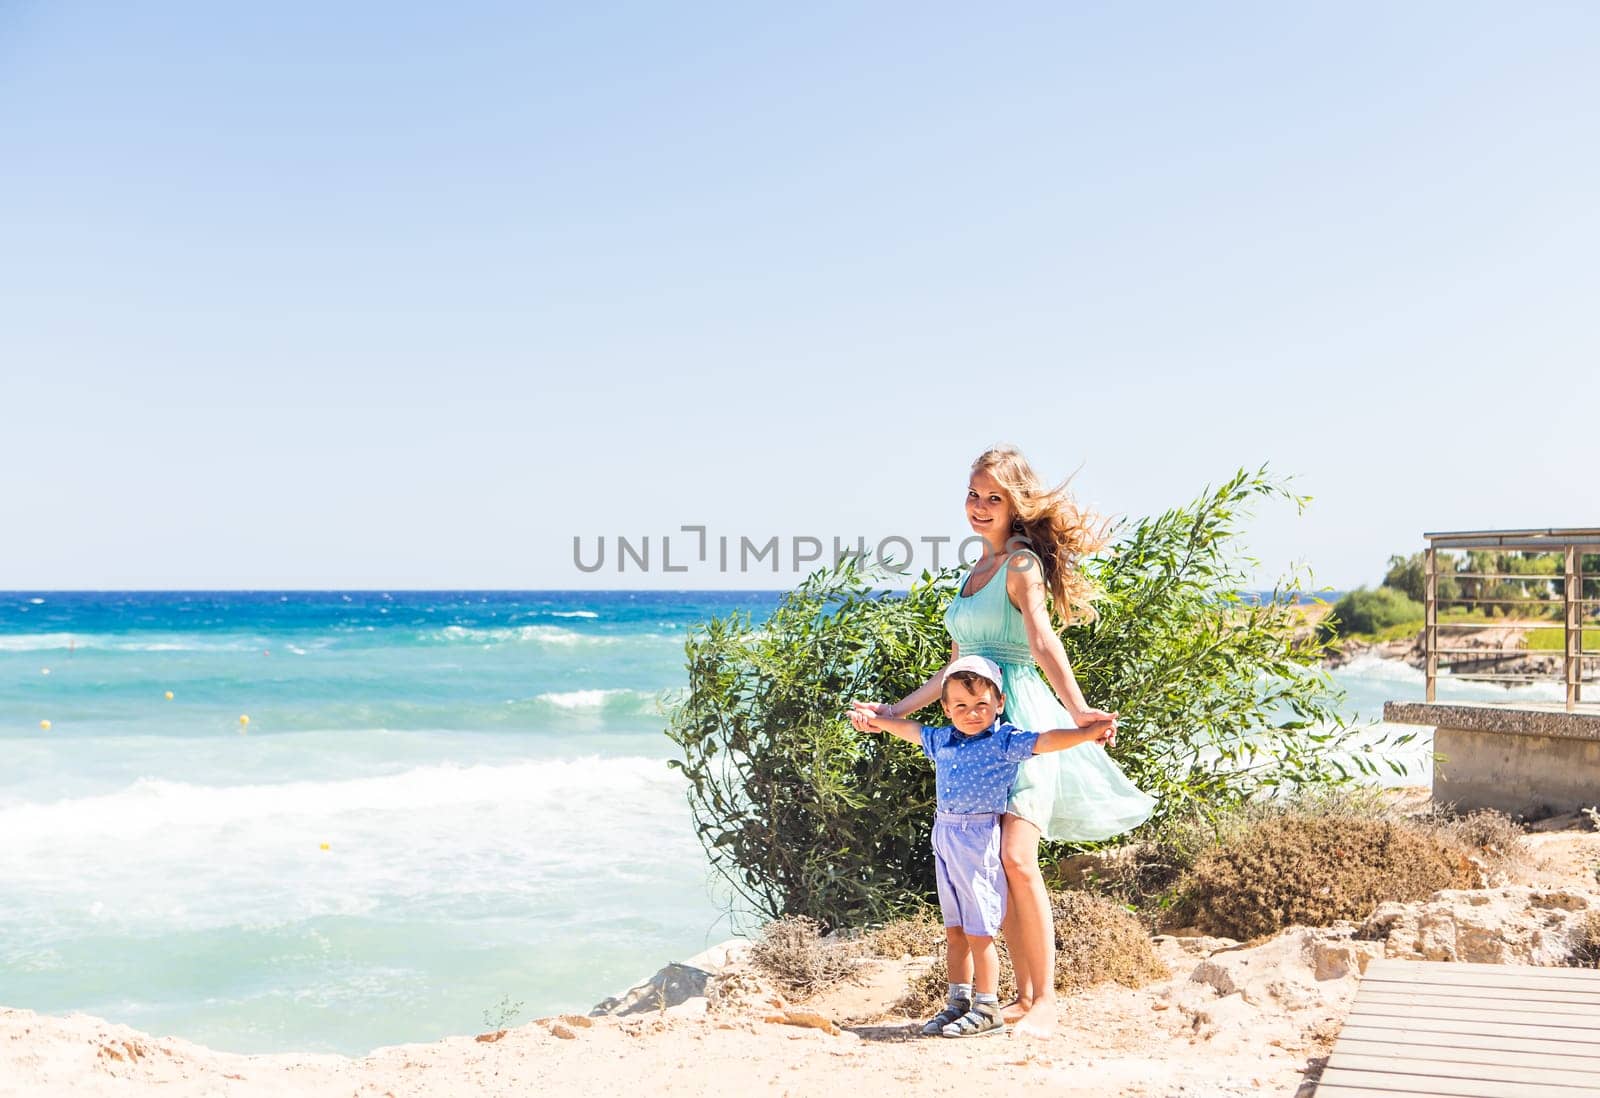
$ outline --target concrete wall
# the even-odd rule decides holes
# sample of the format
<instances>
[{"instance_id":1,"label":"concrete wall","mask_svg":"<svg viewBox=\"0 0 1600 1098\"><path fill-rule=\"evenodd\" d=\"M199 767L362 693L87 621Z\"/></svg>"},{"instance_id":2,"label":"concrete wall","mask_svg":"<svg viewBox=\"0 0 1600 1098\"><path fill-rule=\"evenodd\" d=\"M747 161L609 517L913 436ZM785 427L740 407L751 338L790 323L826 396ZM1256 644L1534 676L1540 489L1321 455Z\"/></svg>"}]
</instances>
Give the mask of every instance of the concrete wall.
<instances>
[{"instance_id":1,"label":"concrete wall","mask_svg":"<svg viewBox=\"0 0 1600 1098\"><path fill-rule=\"evenodd\" d=\"M1429 703L1389 701L1384 708L1385 721L1435 727L1434 753L1445 756L1434 764L1434 801L1453 802L1462 810L1489 808L1534 819L1600 805L1600 706L1586 705L1569 712L1564 706L1547 704Z\"/></svg>"},{"instance_id":2,"label":"concrete wall","mask_svg":"<svg viewBox=\"0 0 1600 1098\"><path fill-rule=\"evenodd\" d=\"M1453 802L1463 811L1487 807L1533 819L1600 805L1600 740L1480 731L1442 727L1436 728L1434 752L1445 757L1434 764L1434 801Z\"/></svg>"}]
</instances>

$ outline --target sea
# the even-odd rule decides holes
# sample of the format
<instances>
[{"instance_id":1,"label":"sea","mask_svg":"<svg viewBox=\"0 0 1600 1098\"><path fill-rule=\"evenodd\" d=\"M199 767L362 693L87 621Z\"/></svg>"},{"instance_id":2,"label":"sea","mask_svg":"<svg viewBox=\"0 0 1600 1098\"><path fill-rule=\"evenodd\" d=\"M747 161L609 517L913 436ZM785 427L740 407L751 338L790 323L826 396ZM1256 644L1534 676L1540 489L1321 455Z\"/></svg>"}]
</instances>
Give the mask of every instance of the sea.
<instances>
[{"instance_id":1,"label":"sea","mask_svg":"<svg viewBox=\"0 0 1600 1098\"><path fill-rule=\"evenodd\" d=\"M233 1052L324 1051L358 1055L376 1047L468 1033L591 1005L750 926L726 887L708 871L664 730L663 707L685 688L684 640L697 622L738 611L760 622L783 597L777 591L275 592L0 592L0 1005L49 1013L81 1012ZM1384 700L1422 697L1422 674L1399 663L1366 658L1333 672L1354 721L1378 722ZM1377 781L1427 785L1430 742L1426 731L1404 749L1387 753L1404 768ZM1505 698L1502 687L1444 683L1441 698ZM1519 688L1518 696L1558 698L1555 685ZM1374 723L1372 739L1407 730Z\"/></svg>"}]
</instances>

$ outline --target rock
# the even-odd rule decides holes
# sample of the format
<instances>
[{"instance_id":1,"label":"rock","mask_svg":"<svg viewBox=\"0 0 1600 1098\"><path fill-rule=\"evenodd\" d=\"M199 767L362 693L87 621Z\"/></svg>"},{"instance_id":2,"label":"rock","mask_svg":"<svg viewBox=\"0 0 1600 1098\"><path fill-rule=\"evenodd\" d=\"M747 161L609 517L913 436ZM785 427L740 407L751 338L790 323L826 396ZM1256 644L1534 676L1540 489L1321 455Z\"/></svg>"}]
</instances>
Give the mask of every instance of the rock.
<instances>
[{"instance_id":1,"label":"rock","mask_svg":"<svg viewBox=\"0 0 1600 1098\"><path fill-rule=\"evenodd\" d=\"M548 1028L550 1033L557 1038L565 1040L571 1040L576 1039L576 1034L573 1029L560 1022L553 1022Z\"/></svg>"},{"instance_id":2,"label":"rock","mask_svg":"<svg viewBox=\"0 0 1600 1098\"><path fill-rule=\"evenodd\" d=\"M1061 885L1070 888L1077 888L1087 881L1118 875L1119 870L1131 870L1135 864L1138 856L1145 847L1141 844L1127 844L1110 850L1072 855L1057 861L1055 868L1055 876Z\"/></svg>"},{"instance_id":3,"label":"rock","mask_svg":"<svg viewBox=\"0 0 1600 1098\"><path fill-rule=\"evenodd\" d=\"M708 998L704 996L696 996L688 999L668 1009L666 1013L672 1018L698 1018L703 1017L707 1014L709 1006Z\"/></svg>"},{"instance_id":4,"label":"rock","mask_svg":"<svg viewBox=\"0 0 1600 1098\"><path fill-rule=\"evenodd\" d=\"M780 1014L766 1016L763 1020L769 1023L784 1024L821 1030L832 1036L838 1036L843 1032L833 1021L813 1011L789 1009Z\"/></svg>"},{"instance_id":5,"label":"rock","mask_svg":"<svg viewBox=\"0 0 1600 1098\"><path fill-rule=\"evenodd\" d=\"M1384 946L1380 942L1345 940L1326 940L1316 942L1312 949L1313 975L1316 980L1341 979L1353 974L1363 974L1371 961L1384 956Z\"/></svg>"},{"instance_id":6,"label":"rock","mask_svg":"<svg viewBox=\"0 0 1600 1098\"><path fill-rule=\"evenodd\" d=\"M1342 923L1330 928L1292 927L1271 940L1251 948L1219 951L1199 962L1190 973L1189 983L1203 985L1222 997L1237 995L1245 1002L1286 1012L1326 1003L1331 995L1318 985L1360 973L1371 960L1384 954L1380 943L1354 941L1355 924Z\"/></svg>"},{"instance_id":7,"label":"rock","mask_svg":"<svg viewBox=\"0 0 1600 1098\"><path fill-rule=\"evenodd\" d=\"M706 970L685 964L674 963L664 967L648 980L598 1004L590 1012L590 1016L603 1015L626 1016L666 1010L693 998L705 996L712 974Z\"/></svg>"},{"instance_id":8,"label":"rock","mask_svg":"<svg viewBox=\"0 0 1600 1098\"><path fill-rule=\"evenodd\" d=\"M1235 994L1222 997L1208 1003L1182 1007L1184 1013L1190 1020L1195 1033L1203 1039L1209 1039L1222 1030L1238 1031L1250 1029L1258 1019L1258 1010L1241 995Z\"/></svg>"},{"instance_id":9,"label":"rock","mask_svg":"<svg viewBox=\"0 0 1600 1098\"><path fill-rule=\"evenodd\" d=\"M1600 911L1600 895L1576 890L1507 887L1485 891L1445 890L1418 904L1387 903L1380 905L1362 927L1359 935L1382 942L1388 958L1502 964L1565 965L1585 941L1585 922L1590 911Z\"/></svg>"},{"instance_id":10,"label":"rock","mask_svg":"<svg viewBox=\"0 0 1600 1098\"><path fill-rule=\"evenodd\" d=\"M1229 938L1208 936L1198 932L1188 933L1175 932L1168 934L1160 934L1152 937L1152 944L1158 951L1167 951L1191 956L1208 957L1216 953L1240 947L1239 941Z\"/></svg>"},{"instance_id":11,"label":"rock","mask_svg":"<svg viewBox=\"0 0 1600 1098\"><path fill-rule=\"evenodd\" d=\"M726 940L705 950L686 961L667 965L648 980L599 1003L589 1012L590 1016L622 1016L670 1009L694 998L703 998L714 994L715 977L735 972L746 958L751 944L747 940L734 938Z\"/></svg>"}]
</instances>

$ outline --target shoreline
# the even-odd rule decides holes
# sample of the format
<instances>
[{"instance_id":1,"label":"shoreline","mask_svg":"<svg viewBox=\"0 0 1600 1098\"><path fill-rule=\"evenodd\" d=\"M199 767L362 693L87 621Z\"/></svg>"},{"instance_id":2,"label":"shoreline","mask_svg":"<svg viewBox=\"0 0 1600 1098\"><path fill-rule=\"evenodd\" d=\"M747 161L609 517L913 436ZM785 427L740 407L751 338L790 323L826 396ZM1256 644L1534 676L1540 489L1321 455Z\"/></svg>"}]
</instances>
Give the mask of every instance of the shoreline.
<instances>
[{"instance_id":1,"label":"shoreline","mask_svg":"<svg viewBox=\"0 0 1600 1098\"><path fill-rule=\"evenodd\" d=\"M555 1082L574 1093L803 1094L859 1087L885 1096L921 1094L946 1083L951 1073L981 1070L991 1085L1041 1086L1071 1098L1156 1098L1178 1092L1227 1098L1261 1094L1304 1098L1343 1022L1366 964L1379 957L1550 964L1562 962L1586 913L1600 914L1600 834L1578 815L1538 825L1525 834L1535 861L1516 881L1482 879L1480 888L1442 891L1424 901L1383 904L1361 924L1289 928L1260 941L1240 942L1182 931L1150 938L1169 975L1138 988L1101 984L1058 1000L1058 1033L1049 1040L954 1041L913 1037L894 1005L923 958L863 961L857 979L797 1002L786 1001L747 961L741 939L731 939L659 972L587 1013L555 1015L494 1032L376 1048L361 1057L301 1053L229 1054L82 1014L51 1015L0 1007L0 1097L47 1094L345 1098L527 1093Z\"/></svg>"}]
</instances>

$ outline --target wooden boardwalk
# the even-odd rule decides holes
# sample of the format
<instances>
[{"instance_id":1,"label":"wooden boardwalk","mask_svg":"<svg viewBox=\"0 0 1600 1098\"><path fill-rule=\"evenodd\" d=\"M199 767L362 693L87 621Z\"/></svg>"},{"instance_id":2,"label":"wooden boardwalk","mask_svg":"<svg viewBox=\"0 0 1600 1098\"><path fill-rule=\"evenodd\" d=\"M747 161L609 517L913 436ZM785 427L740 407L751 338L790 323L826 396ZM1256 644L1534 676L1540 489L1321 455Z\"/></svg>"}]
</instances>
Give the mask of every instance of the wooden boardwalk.
<instances>
[{"instance_id":1,"label":"wooden boardwalk","mask_svg":"<svg viewBox=\"0 0 1600 1098\"><path fill-rule=\"evenodd\" d=\"M1525 966L1380 960L1372 962L1362 978L1356 999L1316 1088L1316 1098L1407 1098L1411 1096L1449 1096L1453 1098L1600 1098L1600 970Z\"/></svg>"}]
</instances>

